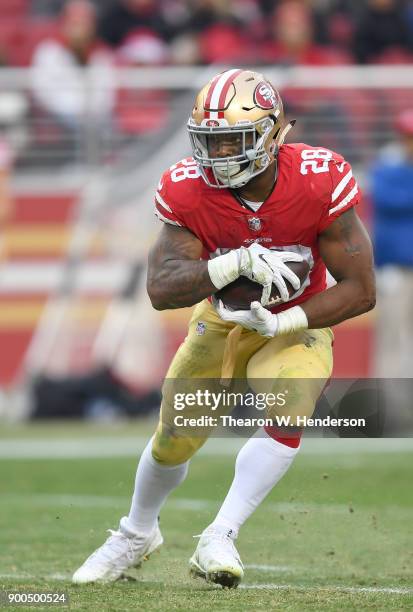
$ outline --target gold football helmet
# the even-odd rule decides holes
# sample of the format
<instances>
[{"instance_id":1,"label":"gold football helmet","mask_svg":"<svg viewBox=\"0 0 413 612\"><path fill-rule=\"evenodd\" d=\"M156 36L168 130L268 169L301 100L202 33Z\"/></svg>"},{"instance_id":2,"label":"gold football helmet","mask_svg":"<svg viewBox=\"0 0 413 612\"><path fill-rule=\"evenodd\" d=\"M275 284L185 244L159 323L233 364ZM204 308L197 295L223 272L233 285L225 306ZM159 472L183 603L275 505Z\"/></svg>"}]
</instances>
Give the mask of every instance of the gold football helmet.
<instances>
[{"instance_id":1,"label":"gold football helmet","mask_svg":"<svg viewBox=\"0 0 413 612\"><path fill-rule=\"evenodd\" d=\"M279 94L262 74L250 70L230 69L215 76L199 93L187 125L190 137L194 158L197 162L204 180L208 185L218 188L239 188L264 171L274 159L292 123L285 124L282 100Z\"/></svg>"}]
</instances>

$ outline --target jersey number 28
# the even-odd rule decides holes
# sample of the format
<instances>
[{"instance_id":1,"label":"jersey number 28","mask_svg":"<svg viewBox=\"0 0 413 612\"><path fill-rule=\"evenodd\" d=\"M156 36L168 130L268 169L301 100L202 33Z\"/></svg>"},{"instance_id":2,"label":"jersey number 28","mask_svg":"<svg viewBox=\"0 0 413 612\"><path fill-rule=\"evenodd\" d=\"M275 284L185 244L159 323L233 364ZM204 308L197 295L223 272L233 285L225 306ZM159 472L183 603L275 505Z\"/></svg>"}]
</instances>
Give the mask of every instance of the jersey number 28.
<instances>
[{"instance_id":1,"label":"jersey number 28","mask_svg":"<svg viewBox=\"0 0 413 612\"><path fill-rule=\"evenodd\" d=\"M300 167L300 174L306 175L309 170L316 174L326 172L329 170L328 164L332 157L332 152L325 149L309 149L307 150L303 150L301 156L303 160Z\"/></svg>"},{"instance_id":2,"label":"jersey number 28","mask_svg":"<svg viewBox=\"0 0 413 612\"><path fill-rule=\"evenodd\" d=\"M179 164L175 164L170 167L171 174L171 178L173 182L179 182L183 180L193 178L197 178L200 176L200 172L196 162L191 158L184 158Z\"/></svg>"}]
</instances>

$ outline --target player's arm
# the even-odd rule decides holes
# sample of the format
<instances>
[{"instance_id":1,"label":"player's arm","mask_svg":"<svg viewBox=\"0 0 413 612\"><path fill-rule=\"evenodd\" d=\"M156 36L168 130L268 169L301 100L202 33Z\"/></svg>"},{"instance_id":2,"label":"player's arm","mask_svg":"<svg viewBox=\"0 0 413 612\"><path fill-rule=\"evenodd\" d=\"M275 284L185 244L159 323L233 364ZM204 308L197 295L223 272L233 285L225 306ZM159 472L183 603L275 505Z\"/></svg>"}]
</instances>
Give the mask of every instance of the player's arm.
<instances>
[{"instance_id":1,"label":"player's arm","mask_svg":"<svg viewBox=\"0 0 413 612\"><path fill-rule=\"evenodd\" d=\"M294 253L285 252L267 261L262 259L261 246L252 244L248 249L241 247L207 261L200 260L203 243L187 229L166 223L149 255L147 288L153 307L158 310L179 308L195 304L243 275L262 284L269 297L271 284L276 283L279 290L288 296L285 278L298 290L300 280L285 264L285 260L301 261L302 257Z\"/></svg>"},{"instance_id":2,"label":"player's arm","mask_svg":"<svg viewBox=\"0 0 413 612\"><path fill-rule=\"evenodd\" d=\"M368 235L354 208L350 208L329 225L319 236L319 244L320 254L327 268L337 282L335 286L312 297L300 306L307 316L309 328L321 328L337 324L345 320L371 310L375 304L375 281L371 243Z\"/></svg>"},{"instance_id":3,"label":"player's arm","mask_svg":"<svg viewBox=\"0 0 413 612\"><path fill-rule=\"evenodd\" d=\"M150 251L148 262L147 290L153 307L158 310L179 308L194 305L217 290L211 280L208 269L208 262L200 259L202 251L202 244L192 233L185 228L164 224L156 242Z\"/></svg>"},{"instance_id":4,"label":"player's arm","mask_svg":"<svg viewBox=\"0 0 413 612\"><path fill-rule=\"evenodd\" d=\"M375 304L375 285L371 244L365 229L352 207L334 221L319 236L319 246L321 255L329 271L337 281L337 285L310 298L299 306L293 307L278 314L272 314L258 302L252 302L250 311L228 311L222 306L218 313L222 319L240 324L248 329L256 331L266 337L289 334L304 328L322 328L339 323L344 320L361 314L373 308Z\"/></svg>"}]
</instances>

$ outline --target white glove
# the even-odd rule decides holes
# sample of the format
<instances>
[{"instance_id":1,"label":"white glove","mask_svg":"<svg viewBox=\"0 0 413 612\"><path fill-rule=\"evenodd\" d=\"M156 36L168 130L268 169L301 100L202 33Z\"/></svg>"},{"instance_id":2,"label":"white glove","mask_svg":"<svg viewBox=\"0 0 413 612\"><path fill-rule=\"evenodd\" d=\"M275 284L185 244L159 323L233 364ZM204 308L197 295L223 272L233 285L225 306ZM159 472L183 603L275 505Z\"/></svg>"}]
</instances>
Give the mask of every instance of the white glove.
<instances>
[{"instance_id":1,"label":"white glove","mask_svg":"<svg viewBox=\"0 0 413 612\"><path fill-rule=\"evenodd\" d=\"M235 280L242 275L264 286L261 299L261 303L265 305L269 303L273 282L278 289L281 298L284 302L289 300L289 293L284 279L288 280L297 292L300 287L300 279L285 265L286 261L303 262L303 257L299 254L287 251L277 251L268 249L254 243L247 248L243 247L231 251L208 262L208 269L211 280L216 288L220 289Z\"/></svg>"},{"instance_id":2,"label":"white glove","mask_svg":"<svg viewBox=\"0 0 413 612\"><path fill-rule=\"evenodd\" d=\"M267 337L274 337L278 329L278 319L277 315L272 313L266 309L257 301L251 303L250 310L245 310L231 311L224 306L221 300L215 302L215 309L222 320L238 324L252 331L256 331L261 335Z\"/></svg>"},{"instance_id":3,"label":"white glove","mask_svg":"<svg viewBox=\"0 0 413 612\"><path fill-rule=\"evenodd\" d=\"M265 337L272 337L294 333L308 328L308 320L304 310L299 306L293 307L278 314L274 314L265 308L257 301L252 302L250 306L250 310L245 310L231 311L224 306L221 300L214 300L214 306L218 314L222 320L238 324Z\"/></svg>"},{"instance_id":4,"label":"white glove","mask_svg":"<svg viewBox=\"0 0 413 612\"><path fill-rule=\"evenodd\" d=\"M287 302L290 298L285 279L289 281L295 290L298 291L301 285L300 278L284 263L288 261L303 262L303 257L295 252L270 250L254 242L248 249L251 258L248 266L241 269L240 274L246 276L250 279L263 285L263 291L261 301L262 305L267 305L270 299L272 284L276 285L283 302Z\"/></svg>"}]
</instances>

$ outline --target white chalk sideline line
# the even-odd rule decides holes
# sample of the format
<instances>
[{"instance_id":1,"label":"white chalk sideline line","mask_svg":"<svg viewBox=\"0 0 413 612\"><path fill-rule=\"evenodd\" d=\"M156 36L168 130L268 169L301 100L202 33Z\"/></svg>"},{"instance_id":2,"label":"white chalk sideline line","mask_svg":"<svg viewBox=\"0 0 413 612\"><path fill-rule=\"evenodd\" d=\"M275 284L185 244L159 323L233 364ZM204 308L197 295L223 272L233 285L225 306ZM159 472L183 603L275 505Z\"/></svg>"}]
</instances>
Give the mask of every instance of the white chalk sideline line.
<instances>
[{"instance_id":1,"label":"white chalk sideline line","mask_svg":"<svg viewBox=\"0 0 413 612\"><path fill-rule=\"evenodd\" d=\"M121 437L110 436L98 438L93 437L62 439L48 439L0 438L0 459L72 459L95 458L138 457L145 447L149 438L141 436L131 437ZM413 439L407 438L375 439L308 438L303 440L301 454L310 455L360 455L376 453L413 452ZM234 456L245 442L245 438L211 438L199 452L200 456Z\"/></svg>"},{"instance_id":2,"label":"white chalk sideline line","mask_svg":"<svg viewBox=\"0 0 413 612\"><path fill-rule=\"evenodd\" d=\"M61 506L67 510L71 508L110 508L119 509L124 506L125 511L129 508L131 497L125 496L102 496L98 495L31 493L24 494L14 493L9 494L3 493L0 502L0 507L5 504L16 503L16 504L29 503L31 507L44 507ZM264 506L273 512L306 514L310 512L326 512L330 514L349 515L349 505L344 503L290 502L271 502L267 501ZM205 499L185 498L172 498L167 501L167 508L197 512L218 509L219 501ZM393 504L384 506L383 510L394 515L411 517L411 508ZM378 510L374 507L364 506L357 506L351 509L358 513L369 513Z\"/></svg>"},{"instance_id":3,"label":"white chalk sideline line","mask_svg":"<svg viewBox=\"0 0 413 612\"><path fill-rule=\"evenodd\" d=\"M301 591L316 592L333 590L351 593L369 593L392 594L413 594L413 588L407 587L354 587L339 585L332 585L312 586L285 584L272 584L274 583L262 584L241 584L239 588L251 590L296 590Z\"/></svg>"},{"instance_id":4,"label":"white chalk sideline line","mask_svg":"<svg viewBox=\"0 0 413 612\"><path fill-rule=\"evenodd\" d=\"M0 579L4 579L29 580L37 580L35 581L44 580L69 581L71 580L72 574L57 573L49 574L45 574L35 575L27 573L14 573L10 572L8 573L0 573Z\"/></svg>"},{"instance_id":5,"label":"white chalk sideline line","mask_svg":"<svg viewBox=\"0 0 413 612\"><path fill-rule=\"evenodd\" d=\"M71 494L58 494L38 493L34 494L30 493L25 494L13 493L9 494L5 493L0 500L0 506L4 504L28 502L32 507L62 506L68 508L72 507L81 508L118 508L125 505L125 511L129 506L131 501L131 497L123 496L110 496ZM207 510L213 507L217 506L218 502L210 500L186 498L168 499L168 506L184 510L194 511Z\"/></svg>"},{"instance_id":6,"label":"white chalk sideline line","mask_svg":"<svg viewBox=\"0 0 413 612\"><path fill-rule=\"evenodd\" d=\"M296 573L299 571L309 571L304 567L293 566L279 565L257 564L248 564L244 565L245 569L257 570L261 572L282 573Z\"/></svg>"},{"instance_id":7,"label":"white chalk sideline line","mask_svg":"<svg viewBox=\"0 0 413 612\"><path fill-rule=\"evenodd\" d=\"M413 588L407 587L354 587L339 585L305 586L305 585L267 583L247 584L241 584L239 588L249 590L289 590L313 592L328 591L333 590L342 592L366 594L372 593L389 594L399 594L404 595L413 594ZM0 573L0 579L33 580L37 581L42 580L67 581L71 581L71 574L55 573L51 574L37 575L21 573ZM137 583L149 583L166 584L162 581L139 579Z\"/></svg>"}]
</instances>

